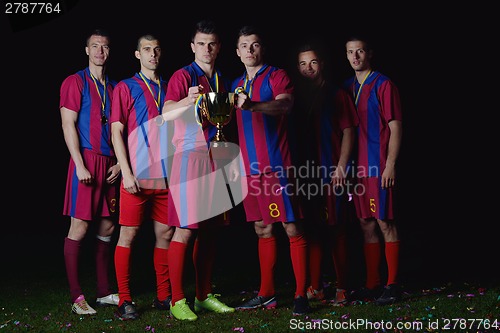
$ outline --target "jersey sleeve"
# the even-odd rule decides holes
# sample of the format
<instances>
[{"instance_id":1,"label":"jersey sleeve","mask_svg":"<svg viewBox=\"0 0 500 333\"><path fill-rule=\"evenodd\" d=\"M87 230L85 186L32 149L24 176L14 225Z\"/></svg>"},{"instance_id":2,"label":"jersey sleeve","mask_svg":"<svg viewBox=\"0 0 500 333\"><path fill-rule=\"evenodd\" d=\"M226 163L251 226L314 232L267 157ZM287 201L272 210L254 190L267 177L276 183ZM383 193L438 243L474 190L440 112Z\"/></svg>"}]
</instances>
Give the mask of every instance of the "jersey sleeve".
<instances>
[{"instance_id":1,"label":"jersey sleeve","mask_svg":"<svg viewBox=\"0 0 500 333\"><path fill-rule=\"evenodd\" d=\"M175 71L169 80L168 85L166 96L166 100L169 100L177 102L181 100L187 96L187 93L191 84L191 79L188 72L184 69L180 69Z\"/></svg>"},{"instance_id":2,"label":"jersey sleeve","mask_svg":"<svg viewBox=\"0 0 500 333\"><path fill-rule=\"evenodd\" d=\"M123 82L119 82L116 86L113 91L113 99L111 111L110 122L119 122L125 125L127 122L130 109L132 103L130 90L127 85Z\"/></svg>"},{"instance_id":3,"label":"jersey sleeve","mask_svg":"<svg viewBox=\"0 0 500 333\"><path fill-rule=\"evenodd\" d=\"M284 69L278 69L271 74L270 79L270 83L273 88L273 98L281 94L293 94L294 90L294 86L291 79L288 74Z\"/></svg>"},{"instance_id":4,"label":"jersey sleeve","mask_svg":"<svg viewBox=\"0 0 500 333\"><path fill-rule=\"evenodd\" d=\"M79 112L81 107L81 102L83 87L83 83L81 77L75 74L66 78L63 82L60 89L60 101L59 108L64 107L75 112Z\"/></svg>"},{"instance_id":5,"label":"jersey sleeve","mask_svg":"<svg viewBox=\"0 0 500 333\"><path fill-rule=\"evenodd\" d=\"M399 91L393 82L389 80L385 80L380 87L378 94L383 116L388 123L392 120L402 120L402 114L400 98Z\"/></svg>"}]
</instances>

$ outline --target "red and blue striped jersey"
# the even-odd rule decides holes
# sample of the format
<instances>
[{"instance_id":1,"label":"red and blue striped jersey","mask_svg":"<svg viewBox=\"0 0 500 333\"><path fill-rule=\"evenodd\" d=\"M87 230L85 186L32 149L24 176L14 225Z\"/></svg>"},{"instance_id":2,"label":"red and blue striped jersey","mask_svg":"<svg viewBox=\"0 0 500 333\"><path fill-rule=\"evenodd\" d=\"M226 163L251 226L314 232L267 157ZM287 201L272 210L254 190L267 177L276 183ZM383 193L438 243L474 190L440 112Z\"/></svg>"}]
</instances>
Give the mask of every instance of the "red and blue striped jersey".
<instances>
[{"instance_id":1,"label":"red and blue striped jersey","mask_svg":"<svg viewBox=\"0 0 500 333\"><path fill-rule=\"evenodd\" d=\"M167 159L171 153L171 129L168 121L159 127L154 120L160 113L165 100L167 82L160 78L161 91L157 83L137 73L132 77L121 81L115 86L113 97L113 104L111 112L111 122L121 122L125 127L124 134L128 143L128 153L132 169L137 179L155 179L168 177Z\"/></svg>"},{"instance_id":2,"label":"red and blue striped jersey","mask_svg":"<svg viewBox=\"0 0 500 333\"><path fill-rule=\"evenodd\" d=\"M228 92L229 82L222 75L220 71L216 69L215 75L210 79L206 76L201 68L194 62L175 71L169 80L166 99L178 102L187 96L190 87L195 86L202 85L203 89L202 93L215 92ZM174 120L174 128L173 143L177 151L192 149L204 145L208 148L207 144L216 134L217 128L204 118L202 118L202 127L205 138L202 136L193 110L193 114Z\"/></svg>"},{"instance_id":3,"label":"red and blue striped jersey","mask_svg":"<svg viewBox=\"0 0 500 333\"><path fill-rule=\"evenodd\" d=\"M104 103L104 113L107 119L109 119L111 110L113 90L117 81L110 80L106 75L106 87L96 79L95 83L90 73L89 67L69 76L63 81L60 90L60 103L59 108L64 107L78 113L77 126L80 147L83 149L88 149L102 155L109 156L114 156L111 141L111 134L109 121L104 124L101 120L102 116L102 106Z\"/></svg>"},{"instance_id":4,"label":"red and blue striped jersey","mask_svg":"<svg viewBox=\"0 0 500 333\"><path fill-rule=\"evenodd\" d=\"M387 77L377 71L373 71L366 79L357 97L357 101L356 105L359 121L356 160L357 171L356 172L358 177L379 177L385 168L386 159L387 159L390 130L388 123L393 120L402 120L402 112L399 91L393 82ZM344 82L344 87L353 97L355 101L360 85L354 76Z\"/></svg>"},{"instance_id":5,"label":"red and blue striped jersey","mask_svg":"<svg viewBox=\"0 0 500 333\"><path fill-rule=\"evenodd\" d=\"M292 165L289 148L287 128L288 124L288 115L274 116L238 109L236 113L239 142L245 169L247 175L282 171ZM283 69L265 64L257 73L251 81L247 80L246 72L241 76L233 81L232 88L233 92L238 87L243 87L248 94L252 101L270 101L280 94L293 94L294 86L287 72Z\"/></svg>"}]
</instances>

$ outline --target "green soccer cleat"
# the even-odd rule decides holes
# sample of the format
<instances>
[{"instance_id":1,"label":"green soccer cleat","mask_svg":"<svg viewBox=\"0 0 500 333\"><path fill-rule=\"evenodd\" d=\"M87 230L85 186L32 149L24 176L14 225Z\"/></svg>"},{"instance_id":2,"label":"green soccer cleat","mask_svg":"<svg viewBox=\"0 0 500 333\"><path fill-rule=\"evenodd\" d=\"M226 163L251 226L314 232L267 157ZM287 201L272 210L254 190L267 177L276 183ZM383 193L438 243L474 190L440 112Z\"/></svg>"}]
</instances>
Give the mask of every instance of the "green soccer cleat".
<instances>
[{"instance_id":1,"label":"green soccer cleat","mask_svg":"<svg viewBox=\"0 0 500 333\"><path fill-rule=\"evenodd\" d=\"M203 301L199 301L195 296L195 303L194 308L195 312L199 312L203 310L209 311L217 313L228 313L233 312L236 310L233 308L228 306L217 299L218 298L216 297L221 295L208 294L206 299Z\"/></svg>"},{"instance_id":2,"label":"green soccer cleat","mask_svg":"<svg viewBox=\"0 0 500 333\"><path fill-rule=\"evenodd\" d=\"M190 309L188 304L186 302L186 298L184 298L174 303L176 304L174 305L170 305L170 312L172 316L179 320L183 320L194 321L198 319L197 315Z\"/></svg>"}]
</instances>

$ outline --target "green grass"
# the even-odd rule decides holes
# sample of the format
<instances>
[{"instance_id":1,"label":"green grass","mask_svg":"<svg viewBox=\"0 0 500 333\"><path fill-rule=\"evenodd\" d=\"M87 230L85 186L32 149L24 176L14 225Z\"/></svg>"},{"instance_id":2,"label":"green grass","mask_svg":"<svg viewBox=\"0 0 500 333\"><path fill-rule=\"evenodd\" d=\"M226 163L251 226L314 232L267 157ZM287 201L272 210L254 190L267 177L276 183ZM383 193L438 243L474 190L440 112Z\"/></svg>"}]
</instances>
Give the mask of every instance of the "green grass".
<instances>
[{"instance_id":1,"label":"green grass","mask_svg":"<svg viewBox=\"0 0 500 333\"><path fill-rule=\"evenodd\" d=\"M311 303L313 311L306 316L292 317L292 300L295 287L287 251L280 252L276 269L276 281L278 308L274 310L256 310L224 314L202 313L196 322L179 322L166 313L152 308L151 303L155 296L155 281L152 260L152 241L145 236L133 250L131 282L132 295L141 315L136 321L121 321L115 315L116 307L96 308L98 312L96 316L80 316L72 313L64 267L62 248L64 236L37 235L31 239L12 236L3 238L0 244L0 253L2 257L2 271L0 275L0 333L21 332L55 333L62 332L86 333L139 332L163 333L168 332L273 332L451 332L500 332L500 328L487 330L478 320L500 321L500 281L477 279L469 283L457 279L453 282L442 282L439 273L431 270L414 275L405 272L402 287L404 293L402 301L391 306L378 306L372 303L352 303L345 307L334 307L326 303ZM229 305L236 306L245 299L254 296L259 284L259 272L254 239L250 238L233 237L224 239L221 243L213 277L213 292L222 294L220 299ZM89 250L84 248L82 259L82 286L88 301L93 307L95 300L94 267ZM184 286L187 298L192 307L194 296L193 269L187 264ZM376 328L383 322L393 324L405 324L410 327L400 330ZM325 281L334 281L333 273L326 271ZM352 326L342 329L334 329L342 324ZM446 320L451 326L445 330ZM422 280L430 274L432 279ZM471 319L477 319L471 327ZM28 253L20 254L26 248ZM110 267L111 279L114 273Z\"/></svg>"},{"instance_id":2,"label":"green grass","mask_svg":"<svg viewBox=\"0 0 500 333\"><path fill-rule=\"evenodd\" d=\"M151 302L155 296L153 276L146 269L133 280L132 288L141 316L137 321L121 321L115 315L116 307L96 308L98 312L96 316L81 316L71 313L65 277L62 270L49 271L45 270L6 281L0 287L0 333L9 332L76 332L80 333L141 332L261 332L329 331L342 323L350 324L364 322L357 326L336 330L340 332L384 332L382 329L364 329L374 325L389 322L394 325L401 323L414 326L399 331L387 329L385 332L487 332L483 326L476 329L443 330L444 321L462 318L462 322L450 322L451 325L471 325L464 319L479 319L500 320L500 287L495 287L465 284L450 284L423 289L403 285L404 297L401 302L388 306L377 306L372 303L352 303L344 307L334 307L326 303L312 302L313 312L306 316L292 316L292 297L294 288L291 283L281 284L277 290L278 308L274 310L263 309L225 314L202 313L196 322L181 322L174 319L167 313L151 308ZM229 305L237 305L246 298L254 295L251 286L255 285L255 277L238 273L226 274L218 270L214 292L223 292L221 299ZM84 278L83 286L85 290L92 290L92 275L90 270ZM192 304L194 293L191 280L186 282L186 292ZM312 323L321 324L320 329L312 330ZM430 329L429 324L438 325L439 329ZM94 300L87 296L92 306ZM416 325L424 325L421 329Z\"/></svg>"}]
</instances>

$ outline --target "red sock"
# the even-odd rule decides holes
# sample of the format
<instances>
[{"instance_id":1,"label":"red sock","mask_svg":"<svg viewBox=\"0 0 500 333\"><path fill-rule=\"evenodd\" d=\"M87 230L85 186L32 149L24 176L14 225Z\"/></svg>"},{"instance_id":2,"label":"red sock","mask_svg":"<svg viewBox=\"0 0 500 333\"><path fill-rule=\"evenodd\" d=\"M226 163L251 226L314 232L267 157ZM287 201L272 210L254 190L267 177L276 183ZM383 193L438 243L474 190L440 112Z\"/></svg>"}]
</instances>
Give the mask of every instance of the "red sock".
<instances>
[{"instance_id":1,"label":"red sock","mask_svg":"<svg viewBox=\"0 0 500 333\"><path fill-rule=\"evenodd\" d=\"M166 249L155 247L154 250L153 257L154 265L156 276L157 296L158 300L162 301L166 300L171 293L170 290L170 282L168 260L168 249Z\"/></svg>"},{"instance_id":2,"label":"red sock","mask_svg":"<svg viewBox=\"0 0 500 333\"><path fill-rule=\"evenodd\" d=\"M172 293L172 305L185 297L183 289L183 277L187 244L175 241L171 241L168 253L168 260Z\"/></svg>"},{"instance_id":3,"label":"red sock","mask_svg":"<svg viewBox=\"0 0 500 333\"><path fill-rule=\"evenodd\" d=\"M308 244L308 256L309 264L308 262L310 280L310 284L314 290L322 290L321 276L321 272L322 254L321 244L317 237L310 237Z\"/></svg>"},{"instance_id":4,"label":"red sock","mask_svg":"<svg viewBox=\"0 0 500 333\"><path fill-rule=\"evenodd\" d=\"M97 238L96 241L96 270L97 286L97 290L96 297L103 297L108 295L112 293L110 289L109 282L109 268L110 256L111 242L102 240Z\"/></svg>"},{"instance_id":5,"label":"red sock","mask_svg":"<svg viewBox=\"0 0 500 333\"><path fill-rule=\"evenodd\" d=\"M71 299L73 303L82 293L82 290L79 282L78 275L79 258L80 248L81 241L72 240L66 237L64 243L64 255L66 268L66 272L68 280L70 292Z\"/></svg>"},{"instance_id":6,"label":"red sock","mask_svg":"<svg viewBox=\"0 0 500 333\"><path fill-rule=\"evenodd\" d=\"M397 276L398 272L399 260L400 240L393 242L385 242L385 253L388 269L388 278L387 285L393 284L397 283Z\"/></svg>"},{"instance_id":7,"label":"red sock","mask_svg":"<svg viewBox=\"0 0 500 333\"><path fill-rule=\"evenodd\" d=\"M335 267L336 279L337 288L342 289L347 289L348 262L347 261L347 236L346 231L344 227L340 227L336 229L334 235L334 240L332 246L332 254L333 262Z\"/></svg>"},{"instance_id":8,"label":"red sock","mask_svg":"<svg viewBox=\"0 0 500 333\"><path fill-rule=\"evenodd\" d=\"M204 301L207 297L208 294L212 292L211 279L214 260L215 256L216 242L215 234L211 233L210 235L202 234L200 231L194 243L193 255L193 259L196 277L196 298L200 301Z\"/></svg>"},{"instance_id":9,"label":"red sock","mask_svg":"<svg viewBox=\"0 0 500 333\"><path fill-rule=\"evenodd\" d=\"M258 248L260 267L261 278L261 282L260 289L258 295L261 296L274 296L275 292L274 285L274 270L277 257L277 249L276 238L273 236L269 238L258 238Z\"/></svg>"},{"instance_id":10,"label":"red sock","mask_svg":"<svg viewBox=\"0 0 500 333\"><path fill-rule=\"evenodd\" d=\"M299 296L305 297L306 293L307 285L307 241L303 235L299 235L294 237L289 237L290 247L290 252L293 270L295 275L296 285L295 298Z\"/></svg>"},{"instance_id":11,"label":"red sock","mask_svg":"<svg viewBox=\"0 0 500 333\"><path fill-rule=\"evenodd\" d=\"M366 268L366 285L365 283L366 288L371 289L380 286L380 274L379 269L381 261L381 252L380 243L364 243L364 252Z\"/></svg>"},{"instance_id":12,"label":"red sock","mask_svg":"<svg viewBox=\"0 0 500 333\"><path fill-rule=\"evenodd\" d=\"M125 300L131 302L132 300L129 286L130 278L130 261L131 249L126 247L116 246L115 251L115 259L114 257L115 265L115 269L118 289L119 295L119 305L120 307Z\"/></svg>"}]
</instances>

